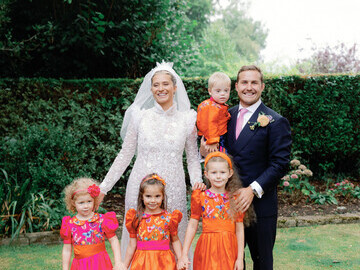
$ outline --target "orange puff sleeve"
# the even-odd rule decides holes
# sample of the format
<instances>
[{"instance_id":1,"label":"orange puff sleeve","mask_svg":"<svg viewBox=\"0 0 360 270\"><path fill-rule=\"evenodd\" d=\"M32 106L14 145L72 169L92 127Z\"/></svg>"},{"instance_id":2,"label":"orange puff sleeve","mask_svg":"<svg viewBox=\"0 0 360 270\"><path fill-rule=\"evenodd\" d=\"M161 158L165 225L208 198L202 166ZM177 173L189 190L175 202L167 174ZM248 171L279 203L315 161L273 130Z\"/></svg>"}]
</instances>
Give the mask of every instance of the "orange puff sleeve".
<instances>
[{"instance_id":1,"label":"orange puff sleeve","mask_svg":"<svg viewBox=\"0 0 360 270\"><path fill-rule=\"evenodd\" d=\"M201 196L200 198L200 196L202 191L200 190L195 190L192 192L191 201L191 218L199 220L202 214Z\"/></svg>"},{"instance_id":2,"label":"orange puff sleeve","mask_svg":"<svg viewBox=\"0 0 360 270\"><path fill-rule=\"evenodd\" d=\"M176 236L178 232L178 226L182 219L182 213L178 210L174 210L171 215L171 221L170 219L169 229L171 236Z\"/></svg>"},{"instance_id":3,"label":"orange puff sleeve","mask_svg":"<svg viewBox=\"0 0 360 270\"><path fill-rule=\"evenodd\" d=\"M137 213L135 209L129 209L127 213L126 214L125 221L125 225L130 235L130 238L136 238L137 234L136 228L134 227L135 219L137 219Z\"/></svg>"},{"instance_id":4,"label":"orange puff sleeve","mask_svg":"<svg viewBox=\"0 0 360 270\"><path fill-rule=\"evenodd\" d=\"M62 223L60 231L60 235L63 240L63 243L66 244L70 244L72 243L71 238L71 229L69 225L69 222L71 218L70 216L66 216L62 218Z\"/></svg>"},{"instance_id":5,"label":"orange puff sleeve","mask_svg":"<svg viewBox=\"0 0 360 270\"><path fill-rule=\"evenodd\" d=\"M109 239L113 237L117 233L115 233L119 226L116 216L115 212L109 212L104 214L104 220L102 224L102 227L107 238Z\"/></svg>"},{"instance_id":6,"label":"orange puff sleeve","mask_svg":"<svg viewBox=\"0 0 360 270\"><path fill-rule=\"evenodd\" d=\"M236 220L236 222L243 222L244 217L245 213L240 212L239 211L238 216Z\"/></svg>"},{"instance_id":7,"label":"orange puff sleeve","mask_svg":"<svg viewBox=\"0 0 360 270\"><path fill-rule=\"evenodd\" d=\"M225 134L227 131L227 123L230 118L230 114L228 112L228 105L219 104L212 100L210 99L204 101L198 106L197 121L198 135L206 137L206 144L212 144L220 142L220 136Z\"/></svg>"}]
</instances>

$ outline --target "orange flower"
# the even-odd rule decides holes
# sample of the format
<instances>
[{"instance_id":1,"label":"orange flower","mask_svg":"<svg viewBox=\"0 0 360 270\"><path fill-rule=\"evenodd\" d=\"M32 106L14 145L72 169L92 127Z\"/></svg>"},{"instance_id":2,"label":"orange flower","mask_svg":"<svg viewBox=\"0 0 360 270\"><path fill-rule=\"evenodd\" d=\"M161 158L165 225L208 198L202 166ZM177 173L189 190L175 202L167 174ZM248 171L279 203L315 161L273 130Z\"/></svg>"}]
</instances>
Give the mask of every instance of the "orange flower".
<instances>
[{"instance_id":1,"label":"orange flower","mask_svg":"<svg viewBox=\"0 0 360 270\"><path fill-rule=\"evenodd\" d=\"M149 181L147 180L155 179L159 181L165 186L166 186L166 184L165 180L160 177L159 175L155 174L153 174L153 175L149 177L142 180L144 182Z\"/></svg>"},{"instance_id":2,"label":"orange flower","mask_svg":"<svg viewBox=\"0 0 360 270\"><path fill-rule=\"evenodd\" d=\"M267 126L270 122L270 119L265 115L259 115L257 119L257 122L259 122L260 126L263 127Z\"/></svg>"}]
</instances>

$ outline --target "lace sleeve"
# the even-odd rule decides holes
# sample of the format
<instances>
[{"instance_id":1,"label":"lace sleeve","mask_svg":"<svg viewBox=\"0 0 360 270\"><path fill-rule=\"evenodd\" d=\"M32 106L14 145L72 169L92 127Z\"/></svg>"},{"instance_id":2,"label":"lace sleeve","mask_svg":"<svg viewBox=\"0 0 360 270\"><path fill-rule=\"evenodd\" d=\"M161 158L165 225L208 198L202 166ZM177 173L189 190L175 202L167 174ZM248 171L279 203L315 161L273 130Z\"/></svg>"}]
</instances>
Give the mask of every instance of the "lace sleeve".
<instances>
[{"instance_id":1,"label":"lace sleeve","mask_svg":"<svg viewBox=\"0 0 360 270\"><path fill-rule=\"evenodd\" d=\"M138 123L139 119L135 119L131 121L128 127L127 132L122 145L122 148L115 159L106 176L102 183L100 185L101 192L105 194L112 189L130 163L135 153L137 146L137 131L138 129L136 123Z\"/></svg>"},{"instance_id":2,"label":"lace sleeve","mask_svg":"<svg viewBox=\"0 0 360 270\"><path fill-rule=\"evenodd\" d=\"M203 182L202 180L202 176L200 163L198 154L197 139L197 130L195 125L196 119L196 113L193 109L189 112L187 124L189 128L188 136L187 137L185 147L187 164L188 170L190 177L190 181L192 186L197 182Z\"/></svg>"}]
</instances>

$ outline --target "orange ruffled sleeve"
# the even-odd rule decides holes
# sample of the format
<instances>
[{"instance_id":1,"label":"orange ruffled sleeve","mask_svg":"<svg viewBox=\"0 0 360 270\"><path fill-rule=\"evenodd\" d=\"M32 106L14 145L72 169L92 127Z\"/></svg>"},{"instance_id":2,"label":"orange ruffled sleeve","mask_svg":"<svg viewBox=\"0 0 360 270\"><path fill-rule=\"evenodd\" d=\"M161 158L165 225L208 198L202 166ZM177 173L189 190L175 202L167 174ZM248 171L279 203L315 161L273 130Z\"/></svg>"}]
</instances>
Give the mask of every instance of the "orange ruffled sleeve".
<instances>
[{"instance_id":1,"label":"orange ruffled sleeve","mask_svg":"<svg viewBox=\"0 0 360 270\"><path fill-rule=\"evenodd\" d=\"M236 222L243 222L244 217L245 213L241 212L238 212L238 216L236 220Z\"/></svg>"},{"instance_id":2,"label":"orange ruffled sleeve","mask_svg":"<svg viewBox=\"0 0 360 270\"><path fill-rule=\"evenodd\" d=\"M195 190L192 192L191 201L191 218L199 220L202 214L201 196L200 198L200 196L202 191L200 190Z\"/></svg>"},{"instance_id":3,"label":"orange ruffled sleeve","mask_svg":"<svg viewBox=\"0 0 360 270\"><path fill-rule=\"evenodd\" d=\"M119 225L115 212L109 212L104 214L104 220L102 224L102 229L103 229L105 234L108 239L112 238L116 233L117 228L118 230Z\"/></svg>"},{"instance_id":4,"label":"orange ruffled sleeve","mask_svg":"<svg viewBox=\"0 0 360 270\"><path fill-rule=\"evenodd\" d=\"M135 229L133 225L134 223L134 219L136 219L137 218L136 213L137 213L135 209L129 209L127 213L126 212L125 223L126 227L130 235L130 238L136 238L137 234L136 227Z\"/></svg>"},{"instance_id":5,"label":"orange ruffled sleeve","mask_svg":"<svg viewBox=\"0 0 360 270\"><path fill-rule=\"evenodd\" d=\"M69 222L71 218L70 216L66 216L62 218L62 223L60 231L60 235L63 240L63 243L66 244L70 244L72 243L71 234L71 230Z\"/></svg>"},{"instance_id":6,"label":"orange ruffled sleeve","mask_svg":"<svg viewBox=\"0 0 360 270\"><path fill-rule=\"evenodd\" d=\"M182 213L178 210L174 210L171 215L171 221L170 219L169 229L171 236L176 236L178 232L178 226L182 219Z\"/></svg>"}]
</instances>

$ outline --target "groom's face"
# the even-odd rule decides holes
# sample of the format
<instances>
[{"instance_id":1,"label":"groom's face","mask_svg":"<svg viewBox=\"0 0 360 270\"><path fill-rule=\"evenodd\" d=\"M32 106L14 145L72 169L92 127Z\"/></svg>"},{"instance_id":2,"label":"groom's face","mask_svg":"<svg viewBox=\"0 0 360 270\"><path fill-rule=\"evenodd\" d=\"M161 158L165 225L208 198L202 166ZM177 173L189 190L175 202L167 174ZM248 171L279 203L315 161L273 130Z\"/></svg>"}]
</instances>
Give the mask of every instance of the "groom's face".
<instances>
[{"instance_id":1,"label":"groom's face","mask_svg":"<svg viewBox=\"0 0 360 270\"><path fill-rule=\"evenodd\" d=\"M244 107L248 107L255 103L260 99L262 91L263 91L265 86L262 82L260 73L256 70L247 70L240 73L238 79L237 83L235 84L236 90L238 93L241 105Z\"/></svg>"}]
</instances>

